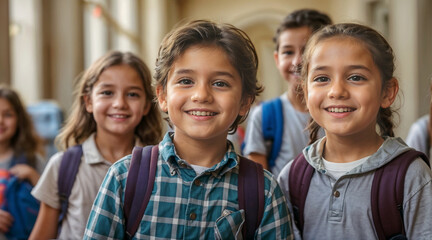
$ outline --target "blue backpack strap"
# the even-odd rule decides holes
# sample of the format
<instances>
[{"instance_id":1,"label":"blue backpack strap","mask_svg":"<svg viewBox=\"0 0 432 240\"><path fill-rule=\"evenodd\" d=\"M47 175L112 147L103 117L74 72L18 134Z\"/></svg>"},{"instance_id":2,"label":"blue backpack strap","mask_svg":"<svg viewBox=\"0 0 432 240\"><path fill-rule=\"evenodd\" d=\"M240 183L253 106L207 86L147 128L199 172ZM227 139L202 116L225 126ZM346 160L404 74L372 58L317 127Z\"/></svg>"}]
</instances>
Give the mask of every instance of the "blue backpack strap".
<instances>
[{"instance_id":1,"label":"blue backpack strap","mask_svg":"<svg viewBox=\"0 0 432 240\"><path fill-rule=\"evenodd\" d=\"M281 148L284 124L282 102L280 98L276 98L274 99L263 103L262 108L262 126L263 136L265 140L271 142L271 150L269 156L267 157L270 169L275 165L275 161L279 154Z\"/></svg>"},{"instance_id":2,"label":"blue backpack strap","mask_svg":"<svg viewBox=\"0 0 432 240\"><path fill-rule=\"evenodd\" d=\"M239 208L244 209L245 213L245 224L242 229L243 233L244 239L254 239L255 233L261 222L263 216L264 210L264 174L262 165L240 156L240 163L238 181L238 194Z\"/></svg>"},{"instance_id":3,"label":"blue backpack strap","mask_svg":"<svg viewBox=\"0 0 432 240\"><path fill-rule=\"evenodd\" d=\"M154 183L158 157L159 153L158 146L154 146L138 147L134 147L132 154L132 158L126 183L124 203L124 210L126 225L126 238L131 239L135 234L139 226L152 193Z\"/></svg>"},{"instance_id":4,"label":"blue backpack strap","mask_svg":"<svg viewBox=\"0 0 432 240\"><path fill-rule=\"evenodd\" d=\"M307 162L302 152L293 160L289 173L289 187L290 199L293 209L294 219L295 223L299 230L302 235L304 223L304 211L305 203L309 188L312 177L314 172L314 168Z\"/></svg>"},{"instance_id":5,"label":"blue backpack strap","mask_svg":"<svg viewBox=\"0 0 432 240\"><path fill-rule=\"evenodd\" d=\"M429 165L429 161L424 153L412 149L401 154L387 164L375 171L374 177L372 185L371 196L372 215L376 231L379 239L406 239L405 234L405 230L403 220L403 200L405 176L409 165L415 160L420 157Z\"/></svg>"},{"instance_id":6,"label":"blue backpack strap","mask_svg":"<svg viewBox=\"0 0 432 240\"><path fill-rule=\"evenodd\" d=\"M60 232L62 222L64 218L67 213L68 204L68 200L77 175L83 152L81 145L76 145L69 148L64 152L59 170L58 185L58 192L60 200L60 212L58 222L58 232Z\"/></svg>"}]
</instances>

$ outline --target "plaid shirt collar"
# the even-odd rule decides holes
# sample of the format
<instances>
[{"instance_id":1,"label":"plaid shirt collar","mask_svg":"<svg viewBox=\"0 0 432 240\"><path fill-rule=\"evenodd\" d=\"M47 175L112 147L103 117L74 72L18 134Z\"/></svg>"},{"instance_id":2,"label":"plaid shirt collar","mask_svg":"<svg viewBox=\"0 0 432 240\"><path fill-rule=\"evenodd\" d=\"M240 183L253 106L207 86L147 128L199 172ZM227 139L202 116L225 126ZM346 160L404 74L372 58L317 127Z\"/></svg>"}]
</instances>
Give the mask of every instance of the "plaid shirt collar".
<instances>
[{"instance_id":1,"label":"plaid shirt collar","mask_svg":"<svg viewBox=\"0 0 432 240\"><path fill-rule=\"evenodd\" d=\"M180 158L176 153L175 147L172 139L174 135L174 132L167 132L162 140L159 145L159 149L160 155L163 161L167 162L170 168L170 172L173 174L178 171L182 168L193 169L187 161ZM233 168L238 167L238 163L239 161L238 156L235 151L232 143L227 139L227 151L221 161L210 168L203 172L203 174L209 172L215 177L220 177Z\"/></svg>"}]
</instances>

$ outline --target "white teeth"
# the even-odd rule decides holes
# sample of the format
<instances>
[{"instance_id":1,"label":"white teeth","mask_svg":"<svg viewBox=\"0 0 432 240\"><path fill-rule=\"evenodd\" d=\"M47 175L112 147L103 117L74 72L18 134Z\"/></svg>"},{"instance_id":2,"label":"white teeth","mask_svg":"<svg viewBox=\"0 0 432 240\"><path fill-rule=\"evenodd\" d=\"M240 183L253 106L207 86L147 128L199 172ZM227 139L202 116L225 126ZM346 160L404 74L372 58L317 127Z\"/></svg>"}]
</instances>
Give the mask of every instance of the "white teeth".
<instances>
[{"instance_id":1,"label":"white teeth","mask_svg":"<svg viewBox=\"0 0 432 240\"><path fill-rule=\"evenodd\" d=\"M112 117L117 118L127 118L127 116L125 115L112 115Z\"/></svg>"},{"instance_id":2,"label":"white teeth","mask_svg":"<svg viewBox=\"0 0 432 240\"><path fill-rule=\"evenodd\" d=\"M213 116L216 114L213 112L197 111L191 111L189 112L191 115L200 116Z\"/></svg>"},{"instance_id":3,"label":"white teeth","mask_svg":"<svg viewBox=\"0 0 432 240\"><path fill-rule=\"evenodd\" d=\"M330 112L340 113L345 112L350 112L353 110L350 108L330 108L328 109L329 111Z\"/></svg>"}]
</instances>

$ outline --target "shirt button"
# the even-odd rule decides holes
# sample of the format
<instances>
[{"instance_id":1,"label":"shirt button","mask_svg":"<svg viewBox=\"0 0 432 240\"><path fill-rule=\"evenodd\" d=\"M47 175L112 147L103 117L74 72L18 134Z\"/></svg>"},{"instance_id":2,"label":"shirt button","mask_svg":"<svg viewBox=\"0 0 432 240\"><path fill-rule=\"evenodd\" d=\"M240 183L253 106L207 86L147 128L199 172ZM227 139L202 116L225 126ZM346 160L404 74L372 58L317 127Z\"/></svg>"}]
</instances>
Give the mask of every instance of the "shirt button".
<instances>
[{"instance_id":1,"label":"shirt button","mask_svg":"<svg viewBox=\"0 0 432 240\"><path fill-rule=\"evenodd\" d=\"M195 220L197 216L196 213L192 212L192 214L191 212L189 216L191 220Z\"/></svg>"},{"instance_id":2,"label":"shirt button","mask_svg":"<svg viewBox=\"0 0 432 240\"><path fill-rule=\"evenodd\" d=\"M200 186L201 184L200 180L199 179L195 179L197 180L194 180L194 184L197 186Z\"/></svg>"},{"instance_id":3,"label":"shirt button","mask_svg":"<svg viewBox=\"0 0 432 240\"><path fill-rule=\"evenodd\" d=\"M336 191L332 194L337 198L340 196L340 192L338 191Z\"/></svg>"}]
</instances>

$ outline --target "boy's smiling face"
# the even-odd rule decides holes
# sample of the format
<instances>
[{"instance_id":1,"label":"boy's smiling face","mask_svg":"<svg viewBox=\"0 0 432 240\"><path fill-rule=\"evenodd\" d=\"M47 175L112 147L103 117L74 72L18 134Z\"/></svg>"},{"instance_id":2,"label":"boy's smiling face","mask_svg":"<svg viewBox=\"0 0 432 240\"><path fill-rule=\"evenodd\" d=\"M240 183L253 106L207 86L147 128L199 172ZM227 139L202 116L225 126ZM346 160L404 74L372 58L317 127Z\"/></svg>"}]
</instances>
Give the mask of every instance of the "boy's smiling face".
<instances>
[{"instance_id":1,"label":"boy's smiling face","mask_svg":"<svg viewBox=\"0 0 432 240\"><path fill-rule=\"evenodd\" d=\"M242 81L237 70L231 64L225 52L221 48L214 46L196 45L190 47L181 55L175 60L168 75L166 90L161 86L157 86L157 93L159 104L162 110L168 113L171 122L175 127L176 138L183 139L187 138L200 141L207 140L215 141L220 140L226 141L227 134L230 127L238 116L246 114L249 108L249 104L242 104Z\"/></svg>"},{"instance_id":2,"label":"boy's smiling face","mask_svg":"<svg viewBox=\"0 0 432 240\"><path fill-rule=\"evenodd\" d=\"M278 50L274 52L274 57L276 65L282 77L291 85L295 85L300 84L300 68L302 60L302 55L306 44L308 40L312 33L311 29L306 26L295 28L290 28L285 30L280 34L279 39L279 45Z\"/></svg>"}]
</instances>

